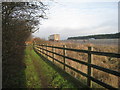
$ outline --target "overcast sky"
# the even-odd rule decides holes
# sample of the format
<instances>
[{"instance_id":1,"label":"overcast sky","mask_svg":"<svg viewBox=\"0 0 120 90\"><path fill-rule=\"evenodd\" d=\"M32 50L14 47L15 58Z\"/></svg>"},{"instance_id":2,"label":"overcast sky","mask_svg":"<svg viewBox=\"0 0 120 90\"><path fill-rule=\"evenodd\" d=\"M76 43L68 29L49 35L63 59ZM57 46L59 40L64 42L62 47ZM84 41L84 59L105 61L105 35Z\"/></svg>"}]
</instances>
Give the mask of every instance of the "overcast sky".
<instances>
[{"instance_id":1,"label":"overcast sky","mask_svg":"<svg viewBox=\"0 0 120 90\"><path fill-rule=\"evenodd\" d=\"M118 0L109 0L109 2L106 0L101 0L101 2L95 2L95 0L90 0L88 3L88 0L84 0L84 2L80 2L80 0L57 0L57 2L55 1L54 3L50 3L50 7L48 13L47 12L48 19L42 21L42 25L39 26L39 31L38 31L35 33L33 35L38 37L47 39L49 35L54 34L60 34L62 40L65 39L69 38L67 37L82 36L96 34L114 33L118 32Z\"/></svg>"}]
</instances>

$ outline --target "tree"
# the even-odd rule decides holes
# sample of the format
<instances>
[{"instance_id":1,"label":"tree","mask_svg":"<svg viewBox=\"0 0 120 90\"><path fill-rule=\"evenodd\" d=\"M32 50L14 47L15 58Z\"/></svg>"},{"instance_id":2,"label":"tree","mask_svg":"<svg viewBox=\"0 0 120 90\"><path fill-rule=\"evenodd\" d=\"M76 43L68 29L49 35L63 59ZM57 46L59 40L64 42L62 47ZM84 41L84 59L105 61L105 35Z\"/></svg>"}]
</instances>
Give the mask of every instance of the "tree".
<instances>
[{"instance_id":1,"label":"tree","mask_svg":"<svg viewBox=\"0 0 120 90\"><path fill-rule=\"evenodd\" d=\"M23 63L22 59L24 52L25 47L24 46L25 42L30 35L38 29L36 28L38 24L39 24L41 19L45 19L46 17L45 9L46 11L48 7L41 2L3 2L2 5L2 42L2 52L3 58L2 56L3 76L3 87L22 87L24 86L20 85L19 86L20 81L18 81L19 83L11 83L13 79L14 78L18 76L14 76L15 74L16 73L20 73L18 72L22 70L20 69L24 69L25 65ZM10 68L13 67L12 69ZM13 69L15 70L12 70Z\"/></svg>"},{"instance_id":2,"label":"tree","mask_svg":"<svg viewBox=\"0 0 120 90\"><path fill-rule=\"evenodd\" d=\"M36 31L37 30L36 27L38 25L41 18L45 18L46 14L45 16L45 10L47 10L47 6L45 5L41 2L31 2L33 3L25 2L3 2L2 5L2 24L3 34L2 32L3 36L3 48L5 49L6 47L6 45L11 45L7 43L13 41L16 43L15 41L20 41L20 38L22 42L23 40L23 44L27 38L31 33ZM5 55L7 54L4 54L4 51L7 51L5 50L3 51L3 55ZM19 39L17 34L17 33L19 34ZM22 32L21 33L21 34L18 33ZM14 36L17 35L17 37ZM8 48L7 49L8 51Z\"/></svg>"}]
</instances>

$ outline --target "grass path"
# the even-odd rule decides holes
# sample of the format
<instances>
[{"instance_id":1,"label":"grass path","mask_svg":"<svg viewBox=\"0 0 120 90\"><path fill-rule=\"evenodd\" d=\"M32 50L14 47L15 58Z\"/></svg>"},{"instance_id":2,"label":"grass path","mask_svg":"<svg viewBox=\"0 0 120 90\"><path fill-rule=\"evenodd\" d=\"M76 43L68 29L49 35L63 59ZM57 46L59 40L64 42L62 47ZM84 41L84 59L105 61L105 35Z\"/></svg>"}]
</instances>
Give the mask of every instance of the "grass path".
<instances>
[{"instance_id":1,"label":"grass path","mask_svg":"<svg viewBox=\"0 0 120 90\"><path fill-rule=\"evenodd\" d=\"M26 47L25 54L25 58L24 58L26 66L25 72L26 76L26 87L29 88L41 88L41 84L38 74L35 69L32 58L31 57L32 52L31 51L30 47Z\"/></svg>"},{"instance_id":2,"label":"grass path","mask_svg":"<svg viewBox=\"0 0 120 90\"><path fill-rule=\"evenodd\" d=\"M61 76L52 68L45 62L42 59L42 58L35 53L31 46L27 46L25 52L25 57L24 59L26 66L25 72L26 76L26 86L29 88L74 88L74 85L66 80L63 80L65 79Z\"/></svg>"},{"instance_id":3,"label":"grass path","mask_svg":"<svg viewBox=\"0 0 120 90\"><path fill-rule=\"evenodd\" d=\"M41 80L41 85L43 89L45 87L48 88L49 85L47 81L47 78L44 76L44 73L41 71L41 68L42 68L41 65L40 65L41 63L39 63L39 61L38 61L39 59L35 57L35 58L33 58L34 56L31 55L33 61L33 65L34 65L35 69L38 74L40 80ZM38 60L37 59L38 59ZM41 60L41 59L40 59Z\"/></svg>"}]
</instances>

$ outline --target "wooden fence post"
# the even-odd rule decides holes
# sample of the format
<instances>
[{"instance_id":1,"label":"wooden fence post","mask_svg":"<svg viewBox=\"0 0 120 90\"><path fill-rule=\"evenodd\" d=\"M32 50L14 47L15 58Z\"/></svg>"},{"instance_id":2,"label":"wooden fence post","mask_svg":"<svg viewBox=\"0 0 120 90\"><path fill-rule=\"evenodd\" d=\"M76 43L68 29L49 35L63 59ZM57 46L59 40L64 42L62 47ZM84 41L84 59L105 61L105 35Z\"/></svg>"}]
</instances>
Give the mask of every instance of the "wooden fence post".
<instances>
[{"instance_id":1,"label":"wooden fence post","mask_svg":"<svg viewBox=\"0 0 120 90\"><path fill-rule=\"evenodd\" d=\"M63 49L63 55L66 56L66 51L67 50ZM65 57L63 57L63 63L65 64ZM66 45L63 45L63 48L66 48ZM63 67L64 71L65 69L65 65Z\"/></svg>"},{"instance_id":2,"label":"wooden fence post","mask_svg":"<svg viewBox=\"0 0 120 90\"><path fill-rule=\"evenodd\" d=\"M42 46L43 52L43 56L45 52L44 47L45 46ZM41 44L43 45L45 44Z\"/></svg>"},{"instance_id":3,"label":"wooden fence post","mask_svg":"<svg viewBox=\"0 0 120 90\"><path fill-rule=\"evenodd\" d=\"M42 54L42 47L40 43L40 49L41 47L40 52L41 50L41 56Z\"/></svg>"},{"instance_id":4,"label":"wooden fence post","mask_svg":"<svg viewBox=\"0 0 120 90\"><path fill-rule=\"evenodd\" d=\"M53 61L54 64L54 53L52 53ZM56 49L52 47L52 52L56 51L53 49Z\"/></svg>"},{"instance_id":5,"label":"wooden fence post","mask_svg":"<svg viewBox=\"0 0 120 90\"><path fill-rule=\"evenodd\" d=\"M42 47L40 43L40 52L42 56L42 48L41 50Z\"/></svg>"},{"instance_id":6,"label":"wooden fence post","mask_svg":"<svg viewBox=\"0 0 120 90\"><path fill-rule=\"evenodd\" d=\"M46 57L48 58L47 46L48 46L46 43Z\"/></svg>"},{"instance_id":7,"label":"wooden fence post","mask_svg":"<svg viewBox=\"0 0 120 90\"><path fill-rule=\"evenodd\" d=\"M35 44L34 45L34 40L33 43L33 48Z\"/></svg>"},{"instance_id":8,"label":"wooden fence post","mask_svg":"<svg viewBox=\"0 0 120 90\"><path fill-rule=\"evenodd\" d=\"M41 52L43 56L43 46L42 45L44 44L41 44Z\"/></svg>"},{"instance_id":9,"label":"wooden fence post","mask_svg":"<svg viewBox=\"0 0 120 90\"><path fill-rule=\"evenodd\" d=\"M91 66L88 66L88 69L87 74L90 76L94 75L93 74L93 68L92 70ZM91 64L93 61L92 62L93 56L91 53L88 53L88 63ZM90 87L92 87L92 82L88 76L87 81L87 85ZM92 47L88 47L88 51L93 51L93 48Z\"/></svg>"}]
</instances>

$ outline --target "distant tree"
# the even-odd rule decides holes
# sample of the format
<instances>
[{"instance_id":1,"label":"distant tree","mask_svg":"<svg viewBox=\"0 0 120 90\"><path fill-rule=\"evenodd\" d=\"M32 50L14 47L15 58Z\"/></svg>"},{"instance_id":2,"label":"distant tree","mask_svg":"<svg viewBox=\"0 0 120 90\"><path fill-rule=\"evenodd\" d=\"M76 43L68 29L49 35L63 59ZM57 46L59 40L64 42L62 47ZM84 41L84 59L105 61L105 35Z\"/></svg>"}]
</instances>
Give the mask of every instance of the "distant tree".
<instances>
[{"instance_id":1,"label":"distant tree","mask_svg":"<svg viewBox=\"0 0 120 90\"><path fill-rule=\"evenodd\" d=\"M119 33L111 34L105 34L93 35L84 36L72 37L67 38L69 39L88 39L92 38L99 39L116 39L120 38L120 31Z\"/></svg>"}]
</instances>

